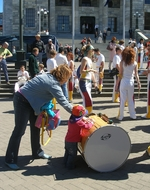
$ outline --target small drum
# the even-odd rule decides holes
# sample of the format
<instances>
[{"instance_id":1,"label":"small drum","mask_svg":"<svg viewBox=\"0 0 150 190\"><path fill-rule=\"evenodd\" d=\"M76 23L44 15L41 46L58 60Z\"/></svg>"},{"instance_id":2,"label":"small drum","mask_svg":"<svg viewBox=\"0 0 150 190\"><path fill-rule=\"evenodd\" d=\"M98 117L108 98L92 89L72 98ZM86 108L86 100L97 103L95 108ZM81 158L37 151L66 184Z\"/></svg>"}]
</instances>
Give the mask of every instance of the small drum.
<instances>
[{"instance_id":1,"label":"small drum","mask_svg":"<svg viewBox=\"0 0 150 190\"><path fill-rule=\"evenodd\" d=\"M78 148L81 154L84 158L89 167L99 172L110 172L115 170L122 166L124 164L128 157L131 149L131 142L129 137L126 131L120 127L113 125L109 125L100 118L97 116L90 116L90 118L95 117L97 117L96 122L97 123L99 123L99 127L98 129L97 124L92 127L82 139L81 143L78 143Z\"/></svg>"}]
</instances>

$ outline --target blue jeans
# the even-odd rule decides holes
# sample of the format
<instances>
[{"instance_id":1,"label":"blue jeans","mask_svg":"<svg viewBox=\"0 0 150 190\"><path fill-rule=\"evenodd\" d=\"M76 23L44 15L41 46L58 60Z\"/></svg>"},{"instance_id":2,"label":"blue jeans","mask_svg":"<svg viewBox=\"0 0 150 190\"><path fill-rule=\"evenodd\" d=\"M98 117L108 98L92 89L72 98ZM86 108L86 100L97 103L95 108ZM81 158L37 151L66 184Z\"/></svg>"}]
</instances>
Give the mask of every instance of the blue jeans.
<instances>
[{"instance_id":1,"label":"blue jeans","mask_svg":"<svg viewBox=\"0 0 150 190\"><path fill-rule=\"evenodd\" d=\"M40 129L36 127L35 128L35 123L37 116L35 116L33 108L32 108L27 100L18 92L16 92L14 96L14 101L13 99L14 106L15 122L15 126L11 136L9 142L6 153L5 160L8 163L15 163L16 165L18 158L18 153L21 140L21 139L25 132L28 121L29 119L30 123L31 140L31 144L32 154L33 158L37 158L38 154L38 153L42 151L39 141L40 141Z\"/></svg>"},{"instance_id":2,"label":"blue jeans","mask_svg":"<svg viewBox=\"0 0 150 190\"><path fill-rule=\"evenodd\" d=\"M65 140L65 150L64 161L65 167L67 167L69 169L74 169L75 167L75 163L77 155L77 142L66 142Z\"/></svg>"},{"instance_id":3,"label":"blue jeans","mask_svg":"<svg viewBox=\"0 0 150 190\"><path fill-rule=\"evenodd\" d=\"M67 100L68 100L68 92L67 83L65 83L62 85L61 86L63 93Z\"/></svg>"},{"instance_id":4,"label":"blue jeans","mask_svg":"<svg viewBox=\"0 0 150 190\"><path fill-rule=\"evenodd\" d=\"M2 67L4 74L6 82L9 82L9 80L7 68L7 63L5 59L1 59L3 60L0 62L0 73L1 71L1 67Z\"/></svg>"},{"instance_id":5,"label":"blue jeans","mask_svg":"<svg viewBox=\"0 0 150 190\"><path fill-rule=\"evenodd\" d=\"M42 61L43 52L39 52L38 57L39 62L41 65Z\"/></svg>"}]
</instances>

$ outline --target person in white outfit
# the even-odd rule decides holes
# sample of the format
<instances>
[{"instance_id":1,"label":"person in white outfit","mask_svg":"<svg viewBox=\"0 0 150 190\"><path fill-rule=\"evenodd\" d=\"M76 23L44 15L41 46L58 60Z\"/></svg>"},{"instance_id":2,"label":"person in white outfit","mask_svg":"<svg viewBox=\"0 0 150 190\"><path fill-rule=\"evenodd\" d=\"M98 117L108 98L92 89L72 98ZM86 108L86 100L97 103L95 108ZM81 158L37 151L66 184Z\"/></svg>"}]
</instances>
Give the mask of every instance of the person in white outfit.
<instances>
[{"instance_id":1,"label":"person in white outfit","mask_svg":"<svg viewBox=\"0 0 150 190\"><path fill-rule=\"evenodd\" d=\"M122 55L122 59L120 63L120 65L119 76L121 80L120 87L120 109L118 117L118 120L122 120L124 116L124 108L126 100L128 100L128 107L131 120L132 119L136 119L136 115L135 111L134 100L133 95L134 97L134 76L136 78L139 90L141 87L141 86L138 74L138 68L137 63L135 60L135 53L134 49L130 47L127 47L123 50Z\"/></svg>"},{"instance_id":2,"label":"person in white outfit","mask_svg":"<svg viewBox=\"0 0 150 190\"><path fill-rule=\"evenodd\" d=\"M119 73L119 71L121 59L122 48L118 46L116 49L116 54L113 59L112 67L118 70ZM115 88L116 86L116 82L118 78L118 75L114 75L116 76L113 76L114 80L114 84L112 98L112 102L119 102L119 93L117 89L117 92Z\"/></svg>"},{"instance_id":3,"label":"person in white outfit","mask_svg":"<svg viewBox=\"0 0 150 190\"><path fill-rule=\"evenodd\" d=\"M55 59L58 66L62 64L67 64L68 65L67 57L64 55L64 48L63 47L59 47L59 53L56 55ZM65 83L61 86L62 88L62 92L63 90L64 95L68 101L68 95L67 82Z\"/></svg>"},{"instance_id":4,"label":"person in white outfit","mask_svg":"<svg viewBox=\"0 0 150 190\"><path fill-rule=\"evenodd\" d=\"M47 72L50 72L57 67L58 67L57 63L55 59L57 52L54 50L50 50L49 53L49 60L48 58L46 64L47 68Z\"/></svg>"},{"instance_id":5,"label":"person in white outfit","mask_svg":"<svg viewBox=\"0 0 150 190\"><path fill-rule=\"evenodd\" d=\"M18 80L19 81L15 83L14 91L17 92L21 86L23 86L27 81L28 79L29 81L30 77L28 71L25 70L25 66L23 64L20 68L20 69L17 74Z\"/></svg>"},{"instance_id":6,"label":"person in white outfit","mask_svg":"<svg viewBox=\"0 0 150 190\"><path fill-rule=\"evenodd\" d=\"M97 59L96 64L96 70L97 72L95 73L95 77L97 84L98 88L97 91L98 89L98 94L101 94L103 85L104 72L105 58L103 54L102 55L100 51L97 47L95 50L94 48L94 53L95 53L97 58L96 61Z\"/></svg>"},{"instance_id":7,"label":"person in white outfit","mask_svg":"<svg viewBox=\"0 0 150 190\"><path fill-rule=\"evenodd\" d=\"M137 44L138 52L138 68L142 69L143 68L143 64L144 50L144 43L143 45L144 41L143 39L140 39L139 43Z\"/></svg>"}]
</instances>

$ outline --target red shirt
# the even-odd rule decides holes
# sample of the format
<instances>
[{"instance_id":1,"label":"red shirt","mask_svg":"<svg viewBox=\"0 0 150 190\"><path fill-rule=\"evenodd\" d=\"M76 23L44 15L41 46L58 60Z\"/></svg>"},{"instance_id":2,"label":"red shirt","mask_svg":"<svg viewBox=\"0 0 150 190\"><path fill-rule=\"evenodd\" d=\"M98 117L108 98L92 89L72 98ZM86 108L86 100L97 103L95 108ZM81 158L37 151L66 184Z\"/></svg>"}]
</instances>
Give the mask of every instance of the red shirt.
<instances>
[{"instance_id":1,"label":"red shirt","mask_svg":"<svg viewBox=\"0 0 150 190\"><path fill-rule=\"evenodd\" d=\"M65 139L66 142L81 142L81 137L80 132L81 128L85 128L87 129L92 128L90 127L94 124L92 122L90 123L91 122L86 122L82 120L82 117L81 119L75 122L71 122L69 119L68 124L68 129Z\"/></svg>"}]
</instances>

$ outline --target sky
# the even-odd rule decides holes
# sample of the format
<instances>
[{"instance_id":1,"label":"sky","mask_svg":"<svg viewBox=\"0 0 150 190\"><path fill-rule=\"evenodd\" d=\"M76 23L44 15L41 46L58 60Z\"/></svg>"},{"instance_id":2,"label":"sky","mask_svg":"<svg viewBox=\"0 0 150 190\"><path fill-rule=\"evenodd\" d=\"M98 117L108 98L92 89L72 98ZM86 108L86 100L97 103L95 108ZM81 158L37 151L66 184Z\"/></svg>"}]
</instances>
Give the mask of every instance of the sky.
<instances>
[{"instance_id":1,"label":"sky","mask_svg":"<svg viewBox=\"0 0 150 190\"><path fill-rule=\"evenodd\" d=\"M0 0L0 12L3 12L3 0Z\"/></svg>"}]
</instances>

